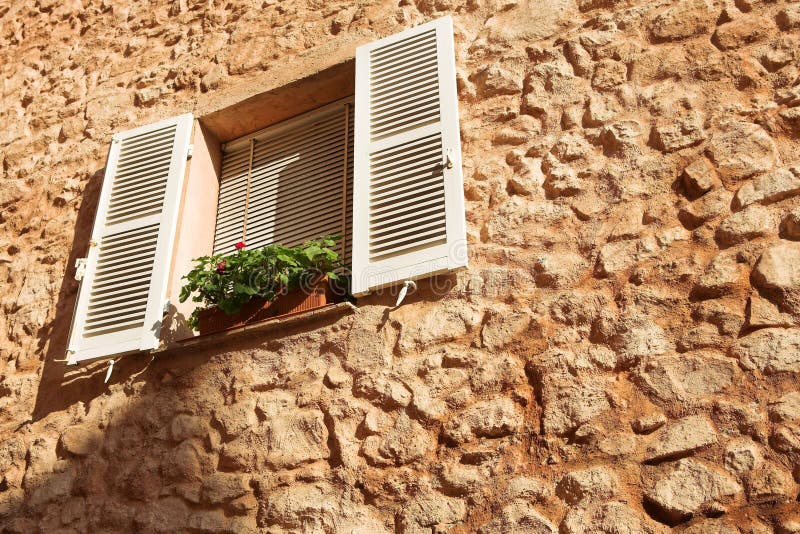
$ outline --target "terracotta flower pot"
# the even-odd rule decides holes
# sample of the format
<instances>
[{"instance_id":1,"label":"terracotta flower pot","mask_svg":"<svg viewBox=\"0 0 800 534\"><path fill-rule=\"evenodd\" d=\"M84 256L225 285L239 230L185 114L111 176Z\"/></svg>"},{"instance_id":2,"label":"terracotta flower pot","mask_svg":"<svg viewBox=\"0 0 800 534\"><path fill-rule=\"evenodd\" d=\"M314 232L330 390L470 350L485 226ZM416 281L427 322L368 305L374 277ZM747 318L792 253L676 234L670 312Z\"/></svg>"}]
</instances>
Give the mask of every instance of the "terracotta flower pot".
<instances>
[{"instance_id":1,"label":"terracotta flower pot","mask_svg":"<svg viewBox=\"0 0 800 534\"><path fill-rule=\"evenodd\" d=\"M298 288L278 296L275 300L269 301L263 298L256 298L246 303L238 313L229 315L216 307L201 310L198 314L198 329L201 335L222 331L243 326L249 323L286 316L318 308L334 302L334 295L327 277L323 277L314 285L309 288Z\"/></svg>"}]
</instances>

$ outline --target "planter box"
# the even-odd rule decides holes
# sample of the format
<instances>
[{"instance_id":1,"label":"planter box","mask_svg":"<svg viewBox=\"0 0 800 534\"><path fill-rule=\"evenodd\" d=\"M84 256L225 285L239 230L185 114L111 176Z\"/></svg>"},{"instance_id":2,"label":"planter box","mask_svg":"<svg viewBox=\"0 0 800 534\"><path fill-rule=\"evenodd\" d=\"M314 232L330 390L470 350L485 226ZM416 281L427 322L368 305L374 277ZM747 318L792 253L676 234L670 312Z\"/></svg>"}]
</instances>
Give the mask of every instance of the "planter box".
<instances>
[{"instance_id":1,"label":"planter box","mask_svg":"<svg viewBox=\"0 0 800 534\"><path fill-rule=\"evenodd\" d=\"M268 301L262 298L256 298L245 304L238 313L229 315L215 307L201 310L198 315L198 331L203 335L235 328L258 321L286 316L318 308L334 302L334 294L326 276L309 289L305 290L298 288L287 293L279 296L273 301Z\"/></svg>"}]
</instances>

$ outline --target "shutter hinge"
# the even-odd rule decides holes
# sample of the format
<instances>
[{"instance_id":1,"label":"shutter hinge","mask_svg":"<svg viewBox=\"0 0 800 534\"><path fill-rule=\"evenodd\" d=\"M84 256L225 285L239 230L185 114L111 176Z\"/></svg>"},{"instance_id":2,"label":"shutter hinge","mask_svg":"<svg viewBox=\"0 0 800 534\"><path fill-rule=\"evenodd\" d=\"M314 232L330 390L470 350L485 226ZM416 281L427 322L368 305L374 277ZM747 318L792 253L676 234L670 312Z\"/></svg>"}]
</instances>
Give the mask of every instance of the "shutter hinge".
<instances>
[{"instance_id":1,"label":"shutter hinge","mask_svg":"<svg viewBox=\"0 0 800 534\"><path fill-rule=\"evenodd\" d=\"M87 264L87 258L77 258L75 261L75 267L76 271L74 276L75 280L80 281L84 278L85 273Z\"/></svg>"},{"instance_id":2,"label":"shutter hinge","mask_svg":"<svg viewBox=\"0 0 800 534\"><path fill-rule=\"evenodd\" d=\"M444 166L448 169L452 169L454 165L453 160L453 149L451 148L446 149Z\"/></svg>"},{"instance_id":3,"label":"shutter hinge","mask_svg":"<svg viewBox=\"0 0 800 534\"><path fill-rule=\"evenodd\" d=\"M51 361L55 363L65 363L69 364L71 358L75 353L75 351L71 349L67 349L66 352L65 357L60 359L57 358L52 360Z\"/></svg>"},{"instance_id":4,"label":"shutter hinge","mask_svg":"<svg viewBox=\"0 0 800 534\"><path fill-rule=\"evenodd\" d=\"M99 244L95 239L94 241L93 239L89 241L89 245L90 247L94 247L98 245Z\"/></svg>"},{"instance_id":5,"label":"shutter hinge","mask_svg":"<svg viewBox=\"0 0 800 534\"><path fill-rule=\"evenodd\" d=\"M191 159L193 155L194 144L190 144L187 149L187 159Z\"/></svg>"},{"instance_id":6,"label":"shutter hinge","mask_svg":"<svg viewBox=\"0 0 800 534\"><path fill-rule=\"evenodd\" d=\"M172 304L169 299L167 299L164 304L163 309L163 315L165 316L169 314Z\"/></svg>"}]
</instances>

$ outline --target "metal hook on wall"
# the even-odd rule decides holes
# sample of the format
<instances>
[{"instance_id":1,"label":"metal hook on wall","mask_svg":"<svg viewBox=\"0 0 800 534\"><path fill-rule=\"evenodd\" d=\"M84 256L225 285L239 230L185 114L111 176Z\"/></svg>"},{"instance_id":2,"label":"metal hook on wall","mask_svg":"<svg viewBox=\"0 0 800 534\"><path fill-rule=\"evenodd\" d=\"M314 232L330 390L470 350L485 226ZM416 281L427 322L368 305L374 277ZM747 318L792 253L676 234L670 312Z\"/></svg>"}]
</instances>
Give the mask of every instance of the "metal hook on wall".
<instances>
[{"instance_id":1,"label":"metal hook on wall","mask_svg":"<svg viewBox=\"0 0 800 534\"><path fill-rule=\"evenodd\" d=\"M398 297L395 306L395 308L400 306L410 289L412 293L417 290L417 285L414 281L408 280L403 283L403 285L398 294Z\"/></svg>"}]
</instances>

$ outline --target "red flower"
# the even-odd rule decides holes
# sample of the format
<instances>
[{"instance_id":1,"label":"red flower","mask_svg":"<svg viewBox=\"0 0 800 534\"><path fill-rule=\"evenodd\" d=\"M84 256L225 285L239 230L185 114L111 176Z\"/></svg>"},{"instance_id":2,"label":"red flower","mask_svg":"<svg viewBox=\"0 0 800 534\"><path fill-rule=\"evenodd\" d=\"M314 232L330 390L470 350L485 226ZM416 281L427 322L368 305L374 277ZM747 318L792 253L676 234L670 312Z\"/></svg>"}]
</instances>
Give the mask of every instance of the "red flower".
<instances>
[{"instance_id":1,"label":"red flower","mask_svg":"<svg viewBox=\"0 0 800 534\"><path fill-rule=\"evenodd\" d=\"M244 241L239 241L241 242L238 242L234 245L237 250L245 249L246 245Z\"/></svg>"},{"instance_id":2,"label":"red flower","mask_svg":"<svg viewBox=\"0 0 800 534\"><path fill-rule=\"evenodd\" d=\"M223 261L218 262L216 266L217 272L221 274L225 271L226 267L226 260L221 260Z\"/></svg>"}]
</instances>

